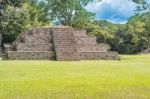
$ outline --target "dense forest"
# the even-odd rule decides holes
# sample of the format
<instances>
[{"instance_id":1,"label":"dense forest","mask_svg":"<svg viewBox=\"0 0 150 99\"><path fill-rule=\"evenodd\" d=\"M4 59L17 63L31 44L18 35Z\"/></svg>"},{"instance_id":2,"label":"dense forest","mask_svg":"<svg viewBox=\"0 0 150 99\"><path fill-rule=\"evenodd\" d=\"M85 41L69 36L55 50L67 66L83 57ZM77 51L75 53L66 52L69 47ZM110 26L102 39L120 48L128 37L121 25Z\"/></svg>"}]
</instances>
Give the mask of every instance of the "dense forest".
<instances>
[{"instance_id":1,"label":"dense forest","mask_svg":"<svg viewBox=\"0 0 150 99\"><path fill-rule=\"evenodd\" d=\"M125 54L132 54L137 53L150 47L150 18L149 5L147 1L148 0L131 0L134 2L138 4L137 8L135 12L135 15L128 19L128 22L125 24L114 24L105 20L95 20L95 14L89 12L84 8L88 3L94 1L92 0L0 0L0 31L3 35L3 42L6 43L11 43L18 35L19 34L31 28L41 26L64 25L73 27L79 29L86 29L89 35L93 35L97 37L97 42L100 43L106 43L110 46L110 50L117 51L120 53ZM101 0L96 1L100 3Z\"/></svg>"}]
</instances>

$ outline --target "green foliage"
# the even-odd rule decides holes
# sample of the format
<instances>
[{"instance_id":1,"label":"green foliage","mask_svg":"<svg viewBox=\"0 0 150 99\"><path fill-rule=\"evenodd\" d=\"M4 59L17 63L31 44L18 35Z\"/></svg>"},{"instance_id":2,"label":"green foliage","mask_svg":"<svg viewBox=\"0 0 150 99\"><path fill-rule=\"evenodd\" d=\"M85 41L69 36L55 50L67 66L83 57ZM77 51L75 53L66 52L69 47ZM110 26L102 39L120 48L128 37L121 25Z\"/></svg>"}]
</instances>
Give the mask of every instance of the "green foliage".
<instances>
[{"instance_id":1,"label":"green foliage","mask_svg":"<svg viewBox=\"0 0 150 99\"><path fill-rule=\"evenodd\" d=\"M21 4L25 2L26 1L28 0L0 0L0 4L2 4L2 6L11 5L12 6L16 6L14 7L18 6L16 7L21 6Z\"/></svg>"},{"instance_id":2,"label":"green foliage","mask_svg":"<svg viewBox=\"0 0 150 99\"><path fill-rule=\"evenodd\" d=\"M86 29L89 35L93 35L97 37L98 44L99 43L108 43L108 39L109 41L111 37L112 39L113 37L116 32L117 29L118 31L118 29L121 25L111 23L107 21L103 20L99 21L95 21L91 23L88 23L86 27Z\"/></svg>"},{"instance_id":3,"label":"green foliage","mask_svg":"<svg viewBox=\"0 0 150 99\"><path fill-rule=\"evenodd\" d=\"M143 22L145 22L145 31L147 35L148 44L148 48L150 48L150 12L146 12L148 13L145 13L141 15Z\"/></svg>"},{"instance_id":4,"label":"green foliage","mask_svg":"<svg viewBox=\"0 0 150 99\"><path fill-rule=\"evenodd\" d=\"M66 25L71 26L76 28L80 28L84 27L85 24L93 19L94 19L93 14L89 12L84 9L84 6L86 6L88 2L93 1L91 0L47 0L47 2L42 1L45 6L45 8L47 12L53 21L57 22L63 25Z\"/></svg>"},{"instance_id":5,"label":"green foliage","mask_svg":"<svg viewBox=\"0 0 150 99\"><path fill-rule=\"evenodd\" d=\"M1 26L2 30L0 31L4 34L5 40L4 38L4 42L10 42L16 38L16 36L24 30L25 30L25 25L27 21L25 20L27 19L26 14L23 12L24 11L18 8L16 8L12 6L7 6L4 11L5 11L3 14L3 20L1 22ZM7 37L8 35L8 39Z\"/></svg>"},{"instance_id":6,"label":"green foliage","mask_svg":"<svg viewBox=\"0 0 150 99\"><path fill-rule=\"evenodd\" d=\"M144 11L145 10L150 10L150 7L149 0L131 0L134 2L138 4L137 7L136 11L135 9L136 14L138 14Z\"/></svg>"},{"instance_id":7,"label":"green foliage","mask_svg":"<svg viewBox=\"0 0 150 99\"><path fill-rule=\"evenodd\" d=\"M30 28L44 25L49 24L49 20L46 16L44 11L42 10L41 6L38 6L38 2L35 0L31 0L27 2L25 2L23 3L22 1L17 3L18 7L14 6L17 4L14 1L10 2L5 2L5 7L4 5L3 11L0 18L1 22L0 29L1 30L0 33L3 33L4 37L4 41L2 42L7 43L9 43L16 39L17 36L24 31ZM12 5L13 4L15 5Z\"/></svg>"},{"instance_id":8,"label":"green foliage","mask_svg":"<svg viewBox=\"0 0 150 99\"><path fill-rule=\"evenodd\" d=\"M88 34L93 35L95 35L97 38L98 43L107 43L111 46L111 50L116 51L120 52L118 53L128 54L132 54L137 53L150 47L150 28L149 30L150 24L150 13L148 12L140 15L136 15L130 18L129 18L128 22L124 25L118 24L114 24L107 21L95 21L92 23L87 24L87 27L86 27Z\"/></svg>"},{"instance_id":9,"label":"green foliage","mask_svg":"<svg viewBox=\"0 0 150 99\"><path fill-rule=\"evenodd\" d=\"M134 2L140 4L144 3L146 0L131 0Z\"/></svg>"},{"instance_id":10,"label":"green foliage","mask_svg":"<svg viewBox=\"0 0 150 99\"><path fill-rule=\"evenodd\" d=\"M149 33L147 27L146 29L148 20L147 19L147 23L145 18L142 14L141 16L137 15L132 17L128 20L128 21L124 28L119 28L116 32L116 33L112 39L109 39L109 42L108 42L111 46L112 50L120 51L119 52L119 53L130 54L136 53L148 48L149 48Z\"/></svg>"},{"instance_id":11,"label":"green foliage","mask_svg":"<svg viewBox=\"0 0 150 99\"><path fill-rule=\"evenodd\" d=\"M105 42L106 42L107 36L106 37L107 31L103 30L102 31L98 25L90 24L88 24L87 29L87 31L89 35L93 35L97 37L97 39L98 43Z\"/></svg>"},{"instance_id":12,"label":"green foliage","mask_svg":"<svg viewBox=\"0 0 150 99\"><path fill-rule=\"evenodd\" d=\"M45 13L39 5L32 2L30 3L31 2L27 3L24 3L22 7L22 8L24 12L25 14L26 12L26 18L27 16L26 22L27 20L26 28L37 27L38 26L42 26L48 24L50 24L50 22L48 18L47 18Z\"/></svg>"}]
</instances>

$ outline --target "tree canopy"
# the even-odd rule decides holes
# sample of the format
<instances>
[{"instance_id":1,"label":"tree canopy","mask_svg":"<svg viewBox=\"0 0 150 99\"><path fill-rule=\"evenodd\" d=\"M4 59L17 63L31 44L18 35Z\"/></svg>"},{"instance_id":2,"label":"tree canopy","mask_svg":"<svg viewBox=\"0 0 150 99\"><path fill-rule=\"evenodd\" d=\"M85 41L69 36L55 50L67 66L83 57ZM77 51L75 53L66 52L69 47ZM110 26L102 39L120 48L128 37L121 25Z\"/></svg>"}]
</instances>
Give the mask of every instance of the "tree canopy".
<instances>
[{"instance_id":1,"label":"tree canopy","mask_svg":"<svg viewBox=\"0 0 150 99\"><path fill-rule=\"evenodd\" d=\"M93 0L46 0L46 2L44 1L40 1L43 3L45 10L46 12L47 10L47 15L49 15L52 20L56 23L64 25L73 26L73 27L82 28L87 22L92 20L93 18L94 20L94 14L89 12L84 9L84 5L85 6L91 1Z\"/></svg>"}]
</instances>

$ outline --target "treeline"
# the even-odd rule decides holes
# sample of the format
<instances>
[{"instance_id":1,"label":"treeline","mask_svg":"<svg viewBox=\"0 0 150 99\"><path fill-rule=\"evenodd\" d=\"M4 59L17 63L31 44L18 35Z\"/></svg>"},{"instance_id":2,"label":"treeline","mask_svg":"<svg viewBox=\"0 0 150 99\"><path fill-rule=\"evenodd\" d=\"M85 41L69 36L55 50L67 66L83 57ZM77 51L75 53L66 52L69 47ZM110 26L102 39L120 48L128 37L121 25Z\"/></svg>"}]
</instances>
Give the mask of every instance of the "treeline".
<instances>
[{"instance_id":1,"label":"treeline","mask_svg":"<svg viewBox=\"0 0 150 99\"><path fill-rule=\"evenodd\" d=\"M101 42L105 43L108 43L110 46L111 50L116 51L123 54L134 54L142 51L143 50L150 48L150 12L148 12L140 15L136 15L130 18L129 19L127 23L122 25L120 24L113 24L109 22L105 21L96 21L91 24L87 26L87 30L89 33L89 34L97 36L97 40L100 44Z\"/></svg>"},{"instance_id":2,"label":"treeline","mask_svg":"<svg viewBox=\"0 0 150 99\"><path fill-rule=\"evenodd\" d=\"M24 31L34 27L50 25L65 25L80 29L86 29L90 36L91 35L95 35L97 38L97 40L100 44L101 42L109 44L111 49L109 50L117 51L120 53L136 53L141 51L142 50L149 48L150 44L150 35L150 31L149 27L150 23L149 21L150 15L148 12L143 14L137 14L129 19L127 23L128 24L123 25L117 24L113 24L109 22L105 21L100 21L94 20L95 18L95 14L89 12L84 8L88 3L94 1L92 0L0 0L0 31L3 35L3 42L6 43L10 43L15 40L18 35ZM140 5L137 8L137 13L146 9L149 8L148 3L147 5L147 0L131 0L136 3ZM102 0L98 0L99 3Z\"/></svg>"}]
</instances>

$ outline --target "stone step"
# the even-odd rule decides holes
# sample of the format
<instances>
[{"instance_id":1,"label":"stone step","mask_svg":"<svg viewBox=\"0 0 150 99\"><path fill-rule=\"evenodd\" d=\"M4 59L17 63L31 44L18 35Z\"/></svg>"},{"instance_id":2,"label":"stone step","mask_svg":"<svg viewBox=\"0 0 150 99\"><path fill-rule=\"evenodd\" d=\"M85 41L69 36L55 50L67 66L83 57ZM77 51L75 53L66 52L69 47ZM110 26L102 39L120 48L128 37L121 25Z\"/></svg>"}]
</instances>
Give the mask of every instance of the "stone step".
<instances>
[{"instance_id":1,"label":"stone step","mask_svg":"<svg viewBox=\"0 0 150 99\"><path fill-rule=\"evenodd\" d=\"M74 39L74 37L71 37L73 35L69 35L67 34L64 36L58 35L60 36L55 36L56 39L60 39L58 38L65 39ZM69 37L69 36L70 36L70 37Z\"/></svg>"},{"instance_id":2,"label":"stone step","mask_svg":"<svg viewBox=\"0 0 150 99\"><path fill-rule=\"evenodd\" d=\"M62 48L58 47L60 48L54 47L58 50L56 51L68 51L72 52L76 51L76 48L70 47L60 47Z\"/></svg>"},{"instance_id":3,"label":"stone step","mask_svg":"<svg viewBox=\"0 0 150 99\"><path fill-rule=\"evenodd\" d=\"M62 43L69 44L76 44L76 42L75 41L71 41L71 39L69 43L68 41L70 40L62 40L58 39L60 40L54 40L54 42L56 42L60 44L64 44Z\"/></svg>"},{"instance_id":4,"label":"stone step","mask_svg":"<svg viewBox=\"0 0 150 99\"><path fill-rule=\"evenodd\" d=\"M70 37L68 36L66 37L56 37L57 40L61 39L62 40L70 40L74 39L74 37ZM71 36L71 35L70 34L70 36Z\"/></svg>"},{"instance_id":5,"label":"stone step","mask_svg":"<svg viewBox=\"0 0 150 99\"><path fill-rule=\"evenodd\" d=\"M63 47L68 48L72 47L73 48L77 48L75 46L71 46L74 44L55 44L55 47L58 48L62 48Z\"/></svg>"}]
</instances>

